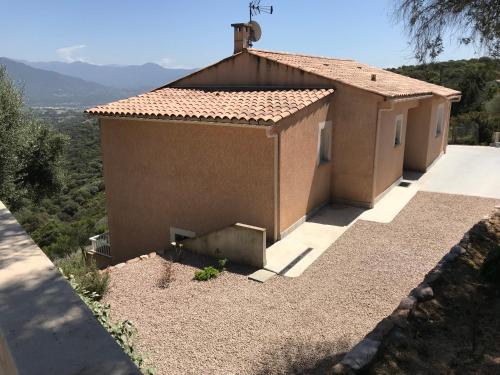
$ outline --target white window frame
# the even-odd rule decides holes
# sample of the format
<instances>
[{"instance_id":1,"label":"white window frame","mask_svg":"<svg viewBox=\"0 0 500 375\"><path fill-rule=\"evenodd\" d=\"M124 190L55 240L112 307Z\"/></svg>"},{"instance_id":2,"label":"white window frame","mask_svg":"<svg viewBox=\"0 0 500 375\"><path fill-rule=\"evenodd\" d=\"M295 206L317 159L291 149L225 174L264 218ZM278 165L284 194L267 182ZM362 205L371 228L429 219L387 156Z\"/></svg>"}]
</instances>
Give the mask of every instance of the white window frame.
<instances>
[{"instance_id":1,"label":"white window frame","mask_svg":"<svg viewBox=\"0 0 500 375\"><path fill-rule=\"evenodd\" d=\"M174 227L170 227L170 241L172 242L176 242L176 235L180 235L188 238L192 238L196 237L196 233L191 231Z\"/></svg>"},{"instance_id":2,"label":"white window frame","mask_svg":"<svg viewBox=\"0 0 500 375\"><path fill-rule=\"evenodd\" d=\"M439 137L443 132L444 122L444 104L442 103L440 104L439 104L436 110L436 122L435 137Z\"/></svg>"},{"instance_id":3,"label":"white window frame","mask_svg":"<svg viewBox=\"0 0 500 375\"><path fill-rule=\"evenodd\" d=\"M395 119L394 132L394 147L401 145L402 141L403 132L404 120L404 115L402 114L398 114Z\"/></svg>"},{"instance_id":4,"label":"white window frame","mask_svg":"<svg viewBox=\"0 0 500 375\"><path fill-rule=\"evenodd\" d=\"M319 122L318 140L317 147L317 164L319 165L331 161L332 137L332 121ZM324 144L322 148L322 140Z\"/></svg>"}]
</instances>

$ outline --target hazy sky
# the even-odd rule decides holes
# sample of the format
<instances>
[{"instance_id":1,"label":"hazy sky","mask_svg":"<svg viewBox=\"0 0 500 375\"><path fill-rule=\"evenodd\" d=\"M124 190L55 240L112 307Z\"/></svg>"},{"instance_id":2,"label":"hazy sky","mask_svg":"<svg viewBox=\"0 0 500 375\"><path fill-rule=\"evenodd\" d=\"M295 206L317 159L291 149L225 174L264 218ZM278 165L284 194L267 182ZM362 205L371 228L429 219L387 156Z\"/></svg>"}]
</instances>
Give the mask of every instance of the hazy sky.
<instances>
[{"instance_id":1,"label":"hazy sky","mask_svg":"<svg viewBox=\"0 0 500 375\"><path fill-rule=\"evenodd\" d=\"M147 62L155 62L167 67L201 67L232 54L233 38L231 23L248 20L248 0L142 0L0 0L2 15L0 26L0 56L36 61L85 61L98 64L141 64ZM393 0L262 0L262 4L272 4L275 8L275 14L256 17L263 30L262 40L255 44L255 48L349 58L382 67L389 67L415 63L402 26L394 23L391 15ZM457 47L453 45L438 60L443 60L475 57L472 47ZM455 39L450 35L448 42Z\"/></svg>"}]
</instances>

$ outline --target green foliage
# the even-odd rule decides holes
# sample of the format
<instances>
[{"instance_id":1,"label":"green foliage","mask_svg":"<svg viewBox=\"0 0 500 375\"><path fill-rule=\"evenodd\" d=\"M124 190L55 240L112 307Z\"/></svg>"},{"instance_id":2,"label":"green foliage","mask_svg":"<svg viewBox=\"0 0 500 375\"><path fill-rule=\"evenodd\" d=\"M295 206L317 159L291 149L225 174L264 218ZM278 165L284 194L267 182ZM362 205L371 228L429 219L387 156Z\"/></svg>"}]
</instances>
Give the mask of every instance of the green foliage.
<instances>
[{"instance_id":1,"label":"green foliage","mask_svg":"<svg viewBox=\"0 0 500 375\"><path fill-rule=\"evenodd\" d=\"M96 299L101 299L105 294L109 285L109 273L100 273L94 261L87 262L85 258L81 252L76 252L56 260L55 264L62 270L63 274L71 276L80 287L96 296Z\"/></svg>"},{"instance_id":2,"label":"green foliage","mask_svg":"<svg viewBox=\"0 0 500 375\"><path fill-rule=\"evenodd\" d=\"M219 270L211 266L207 267L206 267L199 271L196 271L194 276L195 280L200 281L207 281L213 278L215 278L219 276L220 272Z\"/></svg>"},{"instance_id":3,"label":"green foliage","mask_svg":"<svg viewBox=\"0 0 500 375\"><path fill-rule=\"evenodd\" d=\"M485 108L487 112L493 115L500 116L500 92L499 92L491 99L485 103Z\"/></svg>"},{"instance_id":4,"label":"green foliage","mask_svg":"<svg viewBox=\"0 0 500 375\"><path fill-rule=\"evenodd\" d=\"M63 166L67 173L65 186L58 194L36 201L25 199L20 206L14 213L17 219L33 238L38 245L53 259L67 255L89 244L88 238L96 234L107 232L107 224L104 201L105 199L98 124L93 120L89 120L80 111L55 109L37 110L36 114L45 122L50 124L54 130L60 132L69 140L69 144L64 153Z\"/></svg>"},{"instance_id":5,"label":"green foliage","mask_svg":"<svg viewBox=\"0 0 500 375\"><path fill-rule=\"evenodd\" d=\"M218 259L217 264L218 262L218 267L217 267L220 272L222 272L226 270L226 265L227 267L228 259L226 258L222 258L224 259Z\"/></svg>"},{"instance_id":6,"label":"green foliage","mask_svg":"<svg viewBox=\"0 0 500 375\"><path fill-rule=\"evenodd\" d=\"M500 246L496 245L493 249L490 250L482 266L481 271L482 274L487 280L500 286Z\"/></svg>"},{"instance_id":7,"label":"green foliage","mask_svg":"<svg viewBox=\"0 0 500 375\"><path fill-rule=\"evenodd\" d=\"M496 0L483 0L479 1L467 0L395 0L395 17L403 23L416 57L420 61L424 61L428 58L434 59L444 51L443 41L451 31L453 36L460 44L468 44L473 43L481 48L490 55L496 57L500 57L500 2Z\"/></svg>"},{"instance_id":8,"label":"green foliage","mask_svg":"<svg viewBox=\"0 0 500 375\"><path fill-rule=\"evenodd\" d=\"M39 123L31 114L27 112L23 104L23 96L8 76L4 68L0 66L0 197L10 208L14 210L22 206L23 200L28 198L36 201L60 190L63 184L62 160L66 139L60 134Z\"/></svg>"},{"instance_id":9,"label":"green foliage","mask_svg":"<svg viewBox=\"0 0 500 375\"><path fill-rule=\"evenodd\" d=\"M452 115L456 115L462 113L482 110L483 103L491 99L499 90L496 80L500 67L500 60L484 57L479 59L459 60L400 67L387 70L414 78L455 89L462 92L462 97L461 101L457 103L453 103L452 110Z\"/></svg>"},{"instance_id":10,"label":"green foliage","mask_svg":"<svg viewBox=\"0 0 500 375\"><path fill-rule=\"evenodd\" d=\"M464 113L450 119L450 142L456 144L489 144L492 140L493 131L494 132L500 131L500 115L494 116L484 112L472 112L468 113ZM461 132L462 128L465 131Z\"/></svg>"},{"instance_id":11,"label":"green foliage","mask_svg":"<svg viewBox=\"0 0 500 375\"><path fill-rule=\"evenodd\" d=\"M78 283L73 275L69 275L60 269L60 271L87 306L90 308L94 316L115 340L141 371L144 375L155 375L155 370L146 367L142 355L134 348L134 340L137 334L137 330L129 320L114 322L111 317L109 304L104 304L99 301L99 294L88 290Z\"/></svg>"}]
</instances>

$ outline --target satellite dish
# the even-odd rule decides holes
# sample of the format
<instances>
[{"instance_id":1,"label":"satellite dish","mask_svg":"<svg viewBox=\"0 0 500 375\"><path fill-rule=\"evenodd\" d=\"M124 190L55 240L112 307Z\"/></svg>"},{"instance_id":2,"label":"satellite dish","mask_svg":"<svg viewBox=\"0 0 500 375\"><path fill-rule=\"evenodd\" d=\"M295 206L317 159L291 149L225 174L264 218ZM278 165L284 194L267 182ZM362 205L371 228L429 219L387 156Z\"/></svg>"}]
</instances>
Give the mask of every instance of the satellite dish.
<instances>
[{"instance_id":1,"label":"satellite dish","mask_svg":"<svg viewBox=\"0 0 500 375\"><path fill-rule=\"evenodd\" d=\"M252 42L257 42L261 37L262 33L260 25L257 22L252 20L249 23L251 29L250 38Z\"/></svg>"}]
</instances>

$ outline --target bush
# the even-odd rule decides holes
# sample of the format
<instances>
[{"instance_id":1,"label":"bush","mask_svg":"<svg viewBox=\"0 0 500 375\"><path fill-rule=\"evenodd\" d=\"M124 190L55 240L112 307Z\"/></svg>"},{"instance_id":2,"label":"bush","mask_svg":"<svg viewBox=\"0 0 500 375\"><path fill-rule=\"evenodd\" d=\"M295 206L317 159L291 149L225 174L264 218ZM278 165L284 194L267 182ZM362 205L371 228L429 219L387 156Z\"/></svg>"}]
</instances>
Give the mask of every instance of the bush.
<instances>
[{"instance_id":1,"label":"bush","mask_svg":"<svg viewBox=\"0 0 500 375\"><path fill-rule=\"evenodd\" d=\"M82 288L86 290L90 293L94 293L98 299L105 295L109 285L109 273L100 273L96 265L92 260L88 265L82 253L78 252L75 252L67 256L56 260L55 263L62 271L64 275L72 276L77 284Z\"/></svg>"},{"instance_id":2,"label":"bush","mask_svg":"<svg viewBox=\"0 0 500 375\"><path fill-rule=\"evenodd\" d=\"M110 312L110 305L99 302L99 295L84 288L78 283L73 275L66 274L63 270L63 276L68 280L70 284L84 302L92 312L94 316L99 322L115 340L140 370L144 375L155 375L155 370L146 367L142 356L134 347L134 339L138 332L131 322L127 320L115 322L111 319ZM65 259L68 268L78 272L81 268L77 260L71 260Z\"/></svg>"},{"instance_id":3,"label":"bush","mask_svg":"<svg viewBox=\"0 0 500 375\"><path fill-rule=\"evenodd\" d=\"M482 266L481 271L482 275L489 281L496 284L500 285L500 246L496 245L493 249L490 250Z\"/></svg>"},{"instance_id":4,"label":"bush","mask_svg":"<svg viewBox=\"0 0 500 375\"><path fill-rule=\"evenodd\" d=\"M207 267L206 267L199 271L196 271L194 276L195 280L200 281L206 281L210 279L215 278L219 276L220 272L219 270L211 266Z\"/></svg>"}]
</instances>

